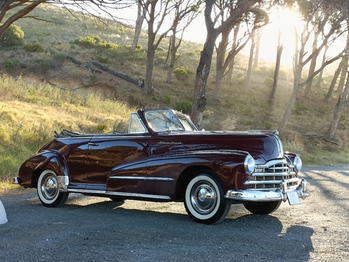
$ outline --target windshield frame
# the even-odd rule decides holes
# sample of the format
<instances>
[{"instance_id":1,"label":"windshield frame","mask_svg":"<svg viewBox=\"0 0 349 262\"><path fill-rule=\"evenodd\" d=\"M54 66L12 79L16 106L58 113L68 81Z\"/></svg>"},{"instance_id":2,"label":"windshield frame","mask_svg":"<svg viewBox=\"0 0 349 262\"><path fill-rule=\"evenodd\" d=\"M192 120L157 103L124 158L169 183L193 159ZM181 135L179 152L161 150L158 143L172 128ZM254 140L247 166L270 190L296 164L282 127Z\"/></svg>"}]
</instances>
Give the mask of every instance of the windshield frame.
<instances>
[{"instance_id":1,"label":"windshield frame","mask_svg":"<svg viewBox=\"0 0 349 262\"><path fill-rule=\"evenodd\" d=\"M174 110L166 109L157 109L155 110L149 110L145 111L144 116L148 126L152 131L156 133L171 132L190 132L197 131L197 129L188 116L184 114Z\"/></svg>"}]
</instances>

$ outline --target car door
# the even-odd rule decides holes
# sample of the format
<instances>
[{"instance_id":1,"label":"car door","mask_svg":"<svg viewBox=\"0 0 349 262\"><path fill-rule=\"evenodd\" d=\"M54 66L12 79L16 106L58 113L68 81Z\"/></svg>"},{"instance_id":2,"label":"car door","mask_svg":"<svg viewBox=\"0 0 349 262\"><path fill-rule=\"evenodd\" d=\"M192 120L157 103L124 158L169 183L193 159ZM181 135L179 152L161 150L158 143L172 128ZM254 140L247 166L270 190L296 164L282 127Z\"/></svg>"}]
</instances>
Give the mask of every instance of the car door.
<instances>
[{"instance_id":1,"label":"car door","mask_svg":"<svg viewBox=\"0 0 349 262\"><path fill-rule=\"evenodd\" d=\"M89 143L89 147L87 155L86 167L87 171L88 181L87 189L94 190L144 193L144 186L143 182L146 175L146 158L148 157L149 135L139 134L113 135L106 135L94 136Z\"/></svg>"},{"instance_id":2,"label":"car door","mask_svg":"<svg viewBox=\"0 0 349 262\"><path fill-rule=\"evenodd\" d=\"M79 189L85 189L87 184L86 160L86 156L88 148L88 143L90 139L89 137L84 138L78 137L69 137L65 138L59 139L59 142L66 145L61 147L61 153L66 156L67 161L69 170L70 178L69 188L76 190Z\"/></svg>"}]
</instances>

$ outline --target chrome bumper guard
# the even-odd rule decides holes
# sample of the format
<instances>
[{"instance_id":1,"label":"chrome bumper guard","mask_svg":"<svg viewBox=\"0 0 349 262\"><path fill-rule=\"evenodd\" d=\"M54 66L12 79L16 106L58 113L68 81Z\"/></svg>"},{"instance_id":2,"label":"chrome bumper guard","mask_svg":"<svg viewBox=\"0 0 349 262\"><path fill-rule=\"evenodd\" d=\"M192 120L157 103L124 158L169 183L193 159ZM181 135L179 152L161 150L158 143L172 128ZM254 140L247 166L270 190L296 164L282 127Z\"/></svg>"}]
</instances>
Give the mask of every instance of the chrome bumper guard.
<instances>
[{"instance_id":1,"label":"chrome bumper guard","mask_svg":"<svg viewBox=\"0 0 349 262\"><path fill-rule=\"evenodd\" d=\"M68 176L59 176L57 177L59 190L61 192L68 192L69 178Z\"/></svg>"},{"instance_id":2,"label":"chrome bumper guard","mask_svg":"<svg viewBox=\"0 0 349 262\"><path fill-rule=\"evenodd\" d=\"M302 179L300 184L294 189L287 189L287 184L285 180L280 184L280 188L273 190L233 190L228 190L225 196L225 198L241 202L248 201L261 202L276 201L280 200L284 201L289 200L290 204L297 204L299 203L294 203L294 199L290 199L291 194L296 194L296 197L304 199L308 197L307 188L307 181L304 179Z\"/></svg>"}]
</instances>

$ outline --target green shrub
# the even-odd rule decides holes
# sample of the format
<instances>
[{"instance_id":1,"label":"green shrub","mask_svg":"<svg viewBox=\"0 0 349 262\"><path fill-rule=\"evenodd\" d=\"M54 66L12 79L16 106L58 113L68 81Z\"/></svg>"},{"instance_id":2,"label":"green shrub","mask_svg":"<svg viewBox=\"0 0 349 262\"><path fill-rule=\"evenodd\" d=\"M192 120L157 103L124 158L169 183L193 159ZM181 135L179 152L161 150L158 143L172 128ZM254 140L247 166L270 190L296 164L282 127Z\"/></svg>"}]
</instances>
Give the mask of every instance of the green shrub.
<instances>
[{"instance_id":1,"label":"green shrub","mask_svg":"<svg viewBox=\"0 0 349 262\"><path fill-rule=\"evenodd\" d=\"M296 102L295 107L294 105L293 111L295 115L300 115L306 112L306 110L307 112L309 108L305 105L298 102Z\"/></svg>"},{"instance_id":2,"label":"green shrub","mask_svg":"<svg viewBox=\"0 0 349 262\"><path fill-rule=\"evenodd\" d=\"M175 109L178 111L180 111L185 114L189 114L191 112L192 104L190 101L185 100L185 101L180 102L176 102Z\"/></svg>"},{"instance_id":3,"label":"green shrub","mask_svg":"<svg viewBox=\"0 0 349 262\"><path fill-rule=\"evenodd\" d=\"M98 36L87 36L83 38L81 36L80 38L73 41L73 43L87 48L91 48L98 45L102 42L101 38Z\"/></svg>"},{"instance_id":4,"label":"green shrub","mask_svg":"<svg viewBox=\"0 0 349 262\"><path fill-rule=\"evenodd\" d=\"M98 55L97 60L102 63L107 63L109 59L106 57L99 56Z\"/></svg>"},{"instance_id":5,"label":"green shrub","mask_svg":"<svg viewBox=\"0 0 349 262\"><path fill-rule=\"evenodd\" d=\"M173 72L176 78L176 79L181 80L179 81L185 80L189 78L189 74L187 69L182 67L183 68L176 68Z\"/></svg>"},{"instance_id":6,"label":"green shrub","mask_svg":"<svg viewBox=\"0 0 349 262\"><path fill-rule=\"evenodd\" d=\"M170 104L171 102L171 96L167 94L165 94L164 103L166 104Z\"/></svg>"},{"instance_id":7,"label":"green shrub","mask_svg":"<svg viewBox=\"0 0 349 262\"><path fill-rule=\"evenodd\" d=\"M108 126L105 124L98 124L97 130L100 132L103 132L108 129Z\"/></svg>"},{"instance_id":8,"label":"green shrub","mask_svg":"<svg viewBox=\"0 0 349 262\"><path fill-rule=\"evenodd\" d=\"M138 44L135 49L135 50L139 50L137 51L142 50L143 50L143 49L142 45Z\"/></svg>"},{"instance_id":9,"label":"green shrub","mask_svg":"<svg viewBox=\"0 0 349 262\"><path fill-rule=\"evenodd\" d=\"M41 44L38 42L31 44L25 44L23 47L24 50L28 52L34 52L38 53L43 52L45 51Z\"/></svg>"},{"instance_id":10,"label":"green shrub","mask_svg":"<svg viewBox=\"0 0 349 262\"><path fill-rule=\"evenodd\" d=\"M32 63L30 66L30 68L33 72L40 73L47 73L48 71L51 67L50 61L45 59L36 59L36 63Z\"/></svg>"},{"instance_id":11,"label":"green shrub","mask_svg":"<svg viewBox=\"0 0 349 262\"><path fill-rule=\"evenodd\" d=\"M100 46L110 50L117 50L120 46L118 44L108 43L104 41L100 44Z\"/></svg>"},{"instance_id":12,"label":"green shrub","mask_svg":"<svg viewBox=\"0 0 349 262\"><path fill-rule=\"evenodd\" d=\"M62 67L63 64L66 59L66 55L63 53L56 53L52 55L52 60L51 58L50 65L51 69L58 68Z\"/></svg>"},{"instance_id":13,"label":"green shrub","mask_svg":"<svg viewBox=\"0 0 349 262\"><path fill-rule=\"evenodd\" d=\"M156 58L156 62L159 64L165 64L166 62L166 58L167 60L166 56L160 56Z\"/></svg>"},{"instance_id":14,"label":"green shrub","mask_svg":"<svg viewBox=\"0 0 349 262\"><path fill-rule=\"evenodd\" d=\"M10 69L14 67L14 62L13 64L12 60L8 59L6 59L4 63L5 64L5 68L8 69Z\"/></svg>"},{"instance_id":15,"label":"green shrub","mask_svg":"<svg viewBox=\"0 0 349 262\"><path fill-rule=\"evenodd\" d=\"M20 46L24 45L23 44L24 33L20 27L15 25L11 25L4 33L2 37L0 39L0 46L5 47Z\"/></svg>"},{"instance_id":16,"label":"green shrub","mask_svg":"<svg viewBox=\"0 0 349 262\"><path fill-rule=\"evenodd\" d=\"M146 52L144 49L136 49L135 52L131 53L131 56L129 56L129 60L132 61L144 61L146 58L147 53Z\"/></svg>"}]
</instances>

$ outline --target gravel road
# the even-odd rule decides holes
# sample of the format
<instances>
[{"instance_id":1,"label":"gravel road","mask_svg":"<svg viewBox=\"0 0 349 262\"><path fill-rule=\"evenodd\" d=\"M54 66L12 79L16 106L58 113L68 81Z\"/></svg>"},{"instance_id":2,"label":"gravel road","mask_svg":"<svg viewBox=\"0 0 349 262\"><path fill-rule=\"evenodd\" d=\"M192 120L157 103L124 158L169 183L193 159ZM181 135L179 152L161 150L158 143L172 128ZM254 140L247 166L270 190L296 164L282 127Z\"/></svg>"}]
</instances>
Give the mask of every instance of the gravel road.
<instances>
[{"instance_id":1,"label":"gravel road","mask_svg":"<svg viewBox=\"0 0 349 262\"><path fill-rule=\"evenodd\" d=\"M34 189L29 189L12 192L2 192L0 198L7 212L8 223L0 226L0 261L160 261L338 261L349 261L349 165L335 166L305 167L300 175L308 180L310 197L303 201L301 205L291 206L284 202L274 214L268 216L252 215L240 205L233 205L226 219L219 225L204 225L193 222L187 215L183 203L158 203L134 201L127 201L123 204L110 201L106 198L87 197L73 193L62 208L46 208L41 205Z\"/></svg>"}]
</instances>

